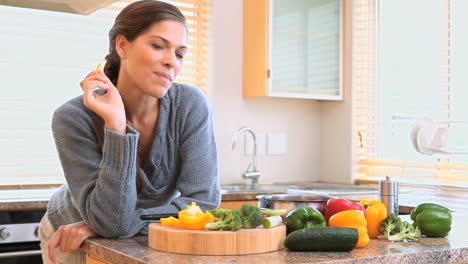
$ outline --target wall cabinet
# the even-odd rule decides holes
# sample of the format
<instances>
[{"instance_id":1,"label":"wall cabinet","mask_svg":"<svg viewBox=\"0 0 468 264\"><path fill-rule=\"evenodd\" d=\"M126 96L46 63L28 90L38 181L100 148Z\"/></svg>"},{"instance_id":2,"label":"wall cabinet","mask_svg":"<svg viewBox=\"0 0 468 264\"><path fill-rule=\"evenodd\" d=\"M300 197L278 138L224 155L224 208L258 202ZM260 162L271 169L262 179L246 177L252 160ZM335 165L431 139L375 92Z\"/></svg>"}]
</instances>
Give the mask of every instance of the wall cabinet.
<instances>
[{"instance_id":1,"label":"wall cabinet","mask_svg":"<svg viewBox=\"0 0 468 264\"><path fill-rule=\"evenodd\" d=\"M262 96L333 100L342 100L342 54L343 5L344 0L244 0L243 34L243 97L257 97Z\"/></svg>"}]
</instances>

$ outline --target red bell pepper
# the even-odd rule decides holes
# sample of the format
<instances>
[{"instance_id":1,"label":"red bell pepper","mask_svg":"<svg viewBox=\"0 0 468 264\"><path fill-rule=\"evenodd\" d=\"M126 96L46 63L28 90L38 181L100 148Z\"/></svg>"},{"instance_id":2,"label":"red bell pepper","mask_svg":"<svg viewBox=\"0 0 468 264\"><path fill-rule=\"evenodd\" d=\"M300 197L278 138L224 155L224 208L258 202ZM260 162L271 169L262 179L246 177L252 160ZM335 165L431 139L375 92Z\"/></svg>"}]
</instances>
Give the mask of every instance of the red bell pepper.
<instances>
[{"instance_id":1,"label":"red bell pepper","mask_svg":"<svg viewBox=\"0 0 468 264\"><path fill-rule=\"evenodd\" d=\"M357 203L352 203L346 199L342 199L330 198L327 202L327 204L325 208L325 217L327 221L328 221L330 217L339 212L349 210L357 210L362 211L365 215L365 210L363 206L361 204Z\"/></svg>"}]
</instances>

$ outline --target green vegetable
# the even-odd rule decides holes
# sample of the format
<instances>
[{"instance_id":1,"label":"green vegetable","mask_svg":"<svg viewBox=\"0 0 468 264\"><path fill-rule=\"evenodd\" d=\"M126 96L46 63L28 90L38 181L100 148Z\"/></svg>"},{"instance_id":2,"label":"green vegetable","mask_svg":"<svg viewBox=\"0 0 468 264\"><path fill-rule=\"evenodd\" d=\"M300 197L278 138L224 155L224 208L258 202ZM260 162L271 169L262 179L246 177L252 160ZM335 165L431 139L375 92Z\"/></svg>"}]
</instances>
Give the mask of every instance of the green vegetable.
<instances>
[{"instance_id":1,"label":"green vegetable","mask_svg":"<svg viewBox=\"0 0 468 264\"><path fill-rule=\"evenodd\" d=\"M326 222L325 218L322 213L315 209L316 208L307 207L305 208L298 208L294 209L287 214L286 219L287 232L288 234L297 230L305 228L322 226L326 226Z\"/></svg>"},{"instance_id":2,"label":"green vegetable","mask_svg":"<svg viewBox=\"0 0 468 264\"><path fill-rule=\"evenodd\" d=\"M416 221L416 218L419 213L426 209L441 209L449 212L450 210L447 208L438 204L432 203L424 203L420 204L411 211L411 220Z\"/></svg>"},{"instance_id":3,"label":"green vegetable","mask_svg":"<svg viewBox=\"0 0 468 264\"><path fill-rule=\"evenodd\" d=\"M285 247L292 251L351 251L356 247L359 235L357 229L353 228L323 226L321 227L314 227L297 230L287 235L284 243Z\"/></svg>"},{"instance_id":4,"label":"green vegetable","mask_svg":"<svg viewBox=\"0 0 468 264\"><path fill-rule=\"evenodd\" d=\"M267 215L280 215L285 214L285 210L283 209L276 210L272 209L263 209L261 210L257 207L252 205L244 204L243 204L239 211L240 219L241 217L242 228L248 229L252 229L257 227L261 225L262 223L262 214Z\"/></svg>"},{"instance_id":5,"label":"green vegetable","mask_svg":"<svg viewBox=\"0 0 468 264\"><path fill-rule=\"evenodd\" d=\"M240 229L241 225L241 218L240 218L238 210L224 209L218 209L216 210L210 210L210 214L211 212L215 218L215 222L209 223L205 225L205 229L206 228L210 230L226 230L237 231Z\"/></svg>"},{"instance_id":6,"label":"green vegetable","mask_svg":"<svg viewBox=\"0 0 468 264\"><path fill-rule=\"evenodd\" d=\"M279 215L273 215L275 216L266 217L262 219L262 226L265 228L271 228L280 225L282 222L282 217Z\"/></svg>"},{"instance_id":7,"label":"green vegetable","mask_svg":"<svg viewBox=\"0 0 468 264\"><path fill-rule=\"evenodd\" d=\"M262 215L259 208L258 207L246 204L243 204L240 209L239 213L241 220L242 228L250 229L255 228L258 226L262 224Z\"/></svg>"},{"instance_id":8,"label":"green vegetable","mask_svg":"<svg viewBox=\"0 0 468 264\"><path fill-rule=\"evenodd\" d=\"M393 241L402 241L404 240L419 241L421 237L421 232L419 228L415 227L406 221L401 221L400 217L393 213L389 213L387 217L380 222L379 232L385 236L388 240Z\"/></svg>"},{"instance_id":9,"label":"green vegetable","mask_svg":"<svg viewBox=\"0 0 468 264\"><path fill-rule=\"evenodd\" d=\"M261 214L264 215L268 215L272 216L279 215L283 215L287 213L286 209L260 209Z\"/></svg>"},{"instance_id":10,"label":"green vegetable","mask_svg":"<svg viewBox=\"0 0 468 264\"><path fill-rule=\"evenodd\" d=\"M442 209L437 209L433 208L431 209L426 209L421 212L417 215L415 223L420 230L423 235L434 237L446 237L451 229L452 217L450 212L446 210Z\"/></svg>"},{"instance_id":11,"label":"green vegetable","mask_svg":"<svg viewBox=\"0 0 468 264\"><path fill-rule=\"evenodd\" d=\"M435 237L445 237L449 232L451 230L452 216L449 209L445 207L438 204L432 203L422 203L412 210L411 214L411 218L414 222L413 226L414 225L418 227L423 235Z\"/></svg>"}]
</instances>

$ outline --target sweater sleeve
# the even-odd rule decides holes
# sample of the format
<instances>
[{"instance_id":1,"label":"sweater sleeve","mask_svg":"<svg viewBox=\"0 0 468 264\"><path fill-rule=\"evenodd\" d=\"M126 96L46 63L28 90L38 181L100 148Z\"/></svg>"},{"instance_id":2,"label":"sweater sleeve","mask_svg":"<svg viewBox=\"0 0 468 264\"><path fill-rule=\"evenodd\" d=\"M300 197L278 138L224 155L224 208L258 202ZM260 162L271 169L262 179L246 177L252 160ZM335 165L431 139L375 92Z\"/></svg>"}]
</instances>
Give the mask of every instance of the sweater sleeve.
<instances>
[{"instance_id":1,"label":"sweater sleeve","mask_svg":"<svg viewBox=\"0 0 468 264\"><path fill-rule=\"evenodd\" d=\"M104 237L118 237L128 235L134 227L132 224L135 220L135 210L137 197L135 184L136 174L136 153L139 135L137 131L128 126L126 135L122 135L107 129L104 132L104 141L101 152L97 144L93 126L92 118L81 109L68 105L64 105L55 111L52 121L52 130L60 160L73 202L82 217L95 232Z\"/></svg>"}]
</instances>

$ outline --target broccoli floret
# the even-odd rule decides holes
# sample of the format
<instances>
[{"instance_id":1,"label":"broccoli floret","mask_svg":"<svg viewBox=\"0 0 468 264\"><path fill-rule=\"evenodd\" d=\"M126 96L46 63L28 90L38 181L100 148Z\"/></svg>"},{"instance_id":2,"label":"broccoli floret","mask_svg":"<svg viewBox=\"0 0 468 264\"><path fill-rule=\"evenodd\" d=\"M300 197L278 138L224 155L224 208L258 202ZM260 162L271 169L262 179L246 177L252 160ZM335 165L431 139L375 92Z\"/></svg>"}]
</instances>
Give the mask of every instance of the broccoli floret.
<instances>
[{"instance_id":1,"label":"broccoli floret","mask_svg":"<svg viewBox=\"0 0 468 264\"><path fill-rule=\"evenodd\" d=\"M395 213L389 213L386 219L382 220L379 228L379 232L383 234L388 240L395 241L411 240L412 241L419 241L421 237L421 233L419 228L415 227L406 221L402 221Z\"/></svg>"},{"instance_id":2,"label":"broccoli floret","mask_svg":"<svg viewBox=\"0 0 468 264\"><path fill-rule=\"evenodd\" d=\"M388 238L391 234L392 232L395 233L397 227L397 223L401 222L401 220L397 215L393 213L389 213L387 217L383 220L381 221L379 229L379 232Z\"/></svg>"},{"instance_id":3,"label":"broccoli floret","mask_svg":"<svg viewBox=\"0 0 468 264\"><path fill-rule=\"evenodd\" d=\"M402 222L398 223L398 228L399 232L395 234L388 237L389 240L394 241L402 241L404 240L419 241L421 237L421 233L419 229L420 228L415 227L405 220L404 222Z\"/></svg>"},{"instance_id":4,"label":"broccoli floret","mask_svg":"<svg viewBox=\"0 0 468 264\"><path fill-rule=\"evenodd\" d=\"M226 230L237 231L239 230L241 225L241 221L238 210L223 209L219 209L217 210L211 210L210 213L212 213L215 218L215 222L206 224L205 227L206 228L210 230Z\"/></svg>"},{"instance_id":5,"label":"broccoli floret","mask_svg":"<svg viewBox=\"0 0 468 264\"><path fill-rule=\"evenodd\" d=\"M252 229L257 227L262 224L262 214L259 208L255 206L244 204L239 211L240 219L241 217L242 228L248 229Z\"/></svg>"}]
</instances>

